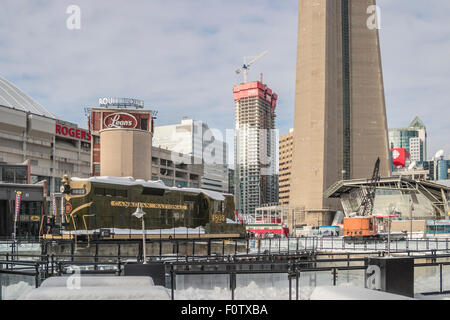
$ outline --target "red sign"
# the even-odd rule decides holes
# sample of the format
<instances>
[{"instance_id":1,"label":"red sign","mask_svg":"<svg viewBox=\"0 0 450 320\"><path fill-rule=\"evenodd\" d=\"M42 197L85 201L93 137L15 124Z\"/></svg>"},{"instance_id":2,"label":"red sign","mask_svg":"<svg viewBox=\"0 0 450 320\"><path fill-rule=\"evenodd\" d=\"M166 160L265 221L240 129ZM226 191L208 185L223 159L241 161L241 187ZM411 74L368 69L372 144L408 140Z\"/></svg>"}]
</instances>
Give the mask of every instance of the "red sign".
<instances>
[{"instance_id":1,"label":"red sign","mask_svg":"<svg viewBox=\"0 0 450 320\"><path fill-rule=\"evenodd\" d=\"M393 161L394 166L404 168L406 164L406 161L410 158L410 154L409 153L406 149L402 148L394 148L396 149L391 149L392 153Z\"/></svg>"},{"instance_id":2,"label":"red sign","mask_svg":"<svg viewBox=\"0 0 450 320\"><path fill-rule=\"evenodd\" d=\"M138 122L136 118L132 115L128 113L122 113L118 112L120 113L114 113L110 114L104 118L103 125L104 123L104 128L127 128L132 129L137 127Z\"/></svg>"},{"instance_id":3,"label":"red sign","mask_svg":"<svg viewBox=\"0 0 450 320\"><path fill-rule=\"evenodd\" d=\"M71 212L72 210L72 205L70 203L66 203L65 206L65 211L67 214Z\"/></svg>"},{"instance_id":4,"label":"red sign","mask_svg":"<svg viewBox=\"0 0 450 320\"><path fill-rule=\"evenodd\" d=\"M91 136L89 132L82 129L80 129L64 126L66 125L58 124L57 122L56 127L56 134L64 136L68 136L72 138L86 141L90 142L91 140Z\"/></svg>"}]
</instances>

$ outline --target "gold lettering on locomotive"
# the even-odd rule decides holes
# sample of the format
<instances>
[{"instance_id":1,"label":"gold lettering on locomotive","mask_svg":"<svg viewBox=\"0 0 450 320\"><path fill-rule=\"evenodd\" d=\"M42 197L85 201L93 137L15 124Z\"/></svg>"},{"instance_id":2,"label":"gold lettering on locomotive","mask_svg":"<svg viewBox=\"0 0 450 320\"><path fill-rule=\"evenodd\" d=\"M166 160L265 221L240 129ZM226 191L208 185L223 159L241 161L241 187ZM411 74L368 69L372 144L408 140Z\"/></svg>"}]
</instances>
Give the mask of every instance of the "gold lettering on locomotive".
<instances>
[{"instance_id":1,"label":"gold lettering on locomotive","mask_svg":"<svg viewBox=\"0 0 450 320\"><path fill-rule=\"evenodd\" d=\"M176 205L168 204L148 203L135 202L119 201L111 201L111 206L116 207L137 207L153 209L167 209L182 210L186 210L189 208L185 205Z\"/></svg>"},{"instance_id":2,"label":"gold lettering on locomotive","mask_svg":"<svg viewBox=\"0 0 450 320\"><path fill-rule=\"evenodd\" d=\"M214 223L225 223L226 218L225 215L217 213L213 214L212 213L211 220Z\"/></svg>"}]
</instances>

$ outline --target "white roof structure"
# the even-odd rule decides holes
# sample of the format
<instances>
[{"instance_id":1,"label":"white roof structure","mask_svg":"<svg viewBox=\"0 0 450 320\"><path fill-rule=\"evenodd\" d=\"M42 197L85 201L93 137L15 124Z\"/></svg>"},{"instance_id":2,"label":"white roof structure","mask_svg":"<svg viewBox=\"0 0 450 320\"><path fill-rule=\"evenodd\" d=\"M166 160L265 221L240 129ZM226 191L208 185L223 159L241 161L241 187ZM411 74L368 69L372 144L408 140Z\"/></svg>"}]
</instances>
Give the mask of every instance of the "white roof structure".
<instances>
[{"instance_id":1,"label":"white roof structure","mask_svg":"<svg viewBox=\"0 0 450 320\"><path fill-rule=\"evenodd\" d=\"M22 111L53 119L58 119L55 115L51 113L18 88L4 78L0 77L0 106Z\"/></svg>"},{"instance_id":2,"label":"white roof structure","mask_svg":"<svg viewBox=\"0 0 450 320\"><path fill-rule=\"evenodd\" d=\"M140 179L135 180L133 177L121 177L99 176L101 177L79 178L74 177L70 179L76 181L87 181L101 183L132 186L135 185L141 185L144 187L161 189L175 191L182 191L190 193L198 194L202 193L215 200L220 201L224 201L226 197L222 193L214 191L196 188L185 188L169 187L165 185L162 181L147 181Z\"/></svg>"}]
</instances>

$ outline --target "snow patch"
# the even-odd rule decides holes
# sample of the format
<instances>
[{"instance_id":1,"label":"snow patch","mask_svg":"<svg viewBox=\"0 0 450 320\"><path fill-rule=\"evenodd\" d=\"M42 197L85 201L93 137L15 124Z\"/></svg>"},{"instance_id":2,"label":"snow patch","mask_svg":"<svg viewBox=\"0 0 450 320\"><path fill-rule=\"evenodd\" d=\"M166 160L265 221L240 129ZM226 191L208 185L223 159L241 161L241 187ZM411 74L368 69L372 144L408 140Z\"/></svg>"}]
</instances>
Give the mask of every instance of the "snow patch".
<instances>
[{"instance_id":1,"label":"snow patch","mask_svg":"<svg viewBox=\"0 0 450 320\"><path fill-rule=\"evenodd\" d=\"M321 287L316 287L310 296L310 300L415 300L408 297L403 296L379 291L362 288L358 287L348 286L325 286Z\"/></svg>"},{"instance_id":2,"label":"snow patch","mask_svg":"<svg viewBox=\"0 0 450 320\"><path fill-rule=\"evenodd\" d=\"M22 281L15 284L3 287L2 288L2 297L0 297L3 300L18 300L20 296L29 292L33 290L35 288L34 287L27 283L23 281Z\"/></svg>"}]
</instances>

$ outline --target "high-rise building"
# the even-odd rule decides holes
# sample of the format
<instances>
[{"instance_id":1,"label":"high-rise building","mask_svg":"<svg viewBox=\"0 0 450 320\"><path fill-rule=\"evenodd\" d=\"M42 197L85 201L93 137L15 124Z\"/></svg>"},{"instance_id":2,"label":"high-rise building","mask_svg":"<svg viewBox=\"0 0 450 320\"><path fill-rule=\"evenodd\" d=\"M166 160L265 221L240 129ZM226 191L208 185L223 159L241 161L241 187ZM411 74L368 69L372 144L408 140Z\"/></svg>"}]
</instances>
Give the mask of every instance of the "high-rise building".
<instances>
[{"instance_id":1,"label":"high-rise building","mask_svg":"<svg viewBox=\"0 0 450 320\"><path fill-rule=\"evenodd\" d=\"M304 206L306 211L319 213L326 218L323 223L331 223L332 212L341 208L341 204L331 199L324 199L324 191L337 181L342 179L365 178L371 177L377 158L380 158L380 176L387 176L391 175L391 164L388 146L388 135L379 38L374 9L376 5L376 0L299 0L299 12L297 70L294 125L294 143L290 198L291 205Z\"/></svg>"},{"instance_id":2,"label":"high-rise building","mask_svg":"<svg viewBox=\"0 0 450 320\"><path fill-rule=\"evenodd\" d=\"M411 154L410 161L422 162L427 160L427 133L426 128L422 121L417 117L411 122L408 128L395 128L389 129L389 144L390 148L404 148Z\"/></svg>"},{"instance_id":3,"label":"high-rise building","mask_svg":"<svg viewBox=\"0 0 450 320\"><path fill-rule=\"evenodd\" d=\"M177 162L178 153L192 156L197 163L193 164L203 165L203 174L201 178L201 188L221 192L229 192L228 177L227 146L225 142L218 139L214 136L214 131L204 122L186 118L183 118L180 124L161 126L155 127L153 141L154 146L167 149L173 152L174 161Z\"/></svg>"},{"instance_id":4,"label":"high-rise building","mask_svg":"<svg viewBox=\"0 0 450 320\"><path fill-rule=\"evenodd\" d=\"M278 96L267 86L259 81L240 84L233 87L234 99L236 107L235 122L236 133L235 138L235 191L236 203L238 212L245 215L254 213L255 209L266 203L278 203L278 185L276 171L276 148L275 111Z\"/></svg>"},{"instance_id":5,"label":"high-rise building","mask_svg":"<svg viewBox=\"0 0 450 320\"><path fill-rule=\"evenodd\" d=\"M289 206L290 183L292 162L293 138L293 129L291 129L289 133L280 137L279 142L279 201L280 205Z\"/></svg>"}]
</instances>

